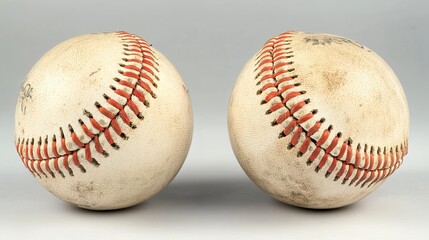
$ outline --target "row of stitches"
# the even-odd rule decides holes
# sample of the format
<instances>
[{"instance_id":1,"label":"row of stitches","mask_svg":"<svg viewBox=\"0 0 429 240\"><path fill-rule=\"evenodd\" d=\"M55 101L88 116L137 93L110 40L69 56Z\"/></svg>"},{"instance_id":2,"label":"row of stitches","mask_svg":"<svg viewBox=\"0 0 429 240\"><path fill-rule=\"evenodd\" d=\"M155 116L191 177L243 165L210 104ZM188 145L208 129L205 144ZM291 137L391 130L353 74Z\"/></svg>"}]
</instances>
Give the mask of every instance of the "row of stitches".
<instances>
[{"instance_id":1,"label":"row of stitches","mask_svg":"<svg viewBox=\"0 0 429 240\"><path fill-rule=\"evenodd\" d=\"M124 140L128 139L121 126L119 120L134 130L137 126L131 121L130 114L134 114L138 119L143 120L143 114L138 106L138 102L149 108L148 97L156 98L156 94L152 91L152 87L157 87L158 60L150 46L143 38L124 32L116 32L123 45L124 57L119 65L118 76L113 78L115 84L110 86L112 93L103 95L105 103L95 102L95 106L100 114L100 119L95 119L94 114L86 110L84 112L85 117L78 120L80 129L74 129L70 123L68 127L68 137L61 127L59 142L55 134L50 141L47 135L43 142L40 136L36 144L35 138L18 138L16 148L24 164L32 174L41 178L50 176L55 178L54 170L64 178L63 168L72 176L74 175L71 165L75 165L83 172L87 172L81 163L82 158L95 166L99 166L98 161L93 157L94 152L108 158L109 154L102 146L107 143L114 149L119 149L119 145L115 142L113 132ZM100 121L104 119L109 121Z\"/></svg>"},{"instance_id":2,"label":"row of stitches","mask_svg":"<svg viewBox=\"0 0 429 240\"><path fill-rule=\"evenodd\" d=\"M305 97L306 91L302 88L293 66L293 52L291 45L295 32L286 32L267 41L256 57L255 72L256 85L261 86L256 94L263 96L262 104L269 103L270 107L265 114L275 113L277 117L270 123L274 126L281 124L284 128L278 138L292 136L287 149L298 148L297 157L307 156L307 165L316 164L315 172L324 172L326 178L334 175L334 182L342 178L342 184L349 182L349 186L356 182L355 186L370 186L386 178L398 168L407 152L407 142L402 143L394 147L379 147L357 144L356 148L352 147L353 141L349 138L343 141L341 132L333 134L333 126L330 125L323 129L326 124L325 118L316 119L317 109L309 110L310 99Z\"/></svg>"}]
</instances>

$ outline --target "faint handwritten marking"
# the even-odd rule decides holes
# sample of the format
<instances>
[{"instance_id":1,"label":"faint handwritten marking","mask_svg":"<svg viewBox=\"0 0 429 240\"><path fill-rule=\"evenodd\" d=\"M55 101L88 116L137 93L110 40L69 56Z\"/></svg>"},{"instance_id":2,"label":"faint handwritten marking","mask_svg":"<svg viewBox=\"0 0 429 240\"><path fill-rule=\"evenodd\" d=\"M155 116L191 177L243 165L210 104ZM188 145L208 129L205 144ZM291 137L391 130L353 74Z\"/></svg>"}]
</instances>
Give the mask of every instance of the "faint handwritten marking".
<instances>
[{"instance_id":1,"label":"faint handwritten marking","mask_svg":"<svg viewBox=\"0 0 429 240\"><path fill-rule=\"evenodd\" d=\"M32 84L27 83L22 86L20 96L21 103L20 104L21 111L22 111L25 116L27 108L27 103L32 101L33 97L33 92L34 88L30 85Z\"/></svg>"},{"instance_id":2,"label":"faint handwritten marking","mask_svg":"<svg viewBox=\"0 0 429 240\"><path fill-rule=\"evenodd\" d=\"M90 77L97 73L102 69L100 68L97 69L97 70L93 72L89 75Z\"/></svg>"},{"instance_id":3,"label":"faint handwritten marking","mask_svg":"<svg viewBox=\"0 0 429 240\"><path fill-rule=\"evenodd\" d=\"M313 36L315 37L305 37L304 39L306 43L310 43L313 45L322 45L341 44L351 44L362 49L365 49L369 51L369 52L372 51L368 49L361 44L352 40L346 38L340 37L319 37Z\"/></svg>"}]
</instances>

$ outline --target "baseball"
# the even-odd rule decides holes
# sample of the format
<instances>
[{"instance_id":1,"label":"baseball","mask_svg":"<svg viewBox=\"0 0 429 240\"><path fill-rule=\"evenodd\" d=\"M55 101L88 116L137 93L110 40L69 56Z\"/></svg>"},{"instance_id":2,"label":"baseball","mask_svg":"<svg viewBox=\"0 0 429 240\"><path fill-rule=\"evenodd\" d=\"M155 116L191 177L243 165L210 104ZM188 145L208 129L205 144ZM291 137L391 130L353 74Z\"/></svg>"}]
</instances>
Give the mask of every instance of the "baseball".
<instances>
[{"instance_id":1,"label":"baseball","mask_svg":"<svg viewBox=\"0 0 429 240\"><path fill-rule=\"evenodd\" d=\"M245 66L238 78L231 97L228 118L229 133L234 152L240 164L248 176L264 191L276 199L295 206L318 209L335 208L351 204L363 198L381 185L401 164L408 148L409 115L406 98L400 83L391 68L373 51L355 41L329 34L316 34L292 31L286 32L267 41Z\"/></svg>"},{"instance_id":2,"label":"baseball","mask_svg":"<svg viewBox=\"0 0 429 240\"><path fill-rule=\"evenodd\" d=\"M83 208L97 210L109 210L130 207L148 199L166 187L179 171L188 153L192 136L192 112L188 91L174 67L165 57L142 38L126 32L107 33L82 35L63 42L44 55L28 74L19 94L16 110L16 147L23 164L46 189L63 200Z\"/></svg>"}]
</instances>

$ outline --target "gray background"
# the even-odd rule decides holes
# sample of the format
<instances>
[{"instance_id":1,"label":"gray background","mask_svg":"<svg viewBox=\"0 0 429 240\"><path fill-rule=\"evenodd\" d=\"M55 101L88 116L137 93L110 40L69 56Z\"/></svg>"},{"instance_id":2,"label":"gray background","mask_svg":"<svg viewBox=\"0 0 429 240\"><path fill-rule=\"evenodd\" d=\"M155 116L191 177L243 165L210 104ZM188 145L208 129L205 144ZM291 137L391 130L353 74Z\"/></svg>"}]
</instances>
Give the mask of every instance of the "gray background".
<instances>
[{"instance_id":1,"label":"gray background","mask_svg":"<svg viewBox=\"0 0 429 240\"><path fill-rule=\"evenodd\" d=\"M241 239L279 238L284 239L363 239L428 239L427 232L429 221L428 159L426 151L428 146L428 80L429 5L427 1L264 1L257 2L245 1L82 1L22 1L0 0L1 67L0 153L0 239L48 239L52 238L67 239L145 239ZM327 211L304 210L278 203L261 192L245 175L239 166L230 147L226 124L226 113L229 99L236 77L244 64L267 39L289 29L337 34L359 41L381 55L392 67L401 81L408 98L411 116L410 148L404 164L382 187L359 203L342 209ZM195 133L192 147L184 167L172 184L159 195L148 202L127 210L110 212L94 212L77 209L62 202L43 189L25 169L15 152L13 118L15 103L20 85L33 64L47 51L60 42L80 34L116 30L125 30L142 36L167 56L177 67L190 91L195 115Z\"/></svg>"}]
</instances>

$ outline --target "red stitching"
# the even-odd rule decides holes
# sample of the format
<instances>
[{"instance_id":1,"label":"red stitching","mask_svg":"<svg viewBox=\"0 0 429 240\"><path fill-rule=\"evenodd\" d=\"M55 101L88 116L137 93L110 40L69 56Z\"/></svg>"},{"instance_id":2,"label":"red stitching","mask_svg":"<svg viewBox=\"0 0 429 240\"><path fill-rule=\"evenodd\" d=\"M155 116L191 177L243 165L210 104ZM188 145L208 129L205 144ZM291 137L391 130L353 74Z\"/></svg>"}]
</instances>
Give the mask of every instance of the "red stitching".
<instances>
[{"instance_id":1,"label":"red stitching","mask_svg":"<svg viewBox=\"0 0 429 240\"><path fill-rule=\"evenodd\" d=\"M34 152L33 154L34 150L33 152L34 148L34 137L31 141L30 150L30 158L34 159Z\"/></svg>"},{"instance_id":2,"label":"red stitching","mask_svg":"<svg viewBox=\"0 0 429 240\"><path fill-rule=\"evenodd\" d=\"M95 135L91 132L84 122L80 119L79 120L80 125L81 123L81 127L85 134L91 138L94 138Z\"/></svg>"},{"instance_id":3,"label":"red stitching","mask_svg":"<svg viewBox=\"0 0 429 240\"><path fill-rule=\"evenodd\" d=\"M335 169L338 161L337 158L333 158L333 160L328 170L327 171L327 176L329 176ZM327 153L326 155L328 155Z\"/></svg>"},{"instance_id":4,"label":"red stitching","mask_svg":"<svg viewBox=\"0 0 429 240\"><path fill-rule=\"evenodd\" d=\"M26 147L25 154L28 159L29 157L29 149L30 148ZM28 142L29 142L27 138L26 145L27 146L28 146Z\"/></svg>"},{"instance_id":5,"label":"red stitching","mask_svg":"<svg viewBox=\"0 0 429 240\"><path fill-rule=\"evenodd\" d=\"M296 146L298 150L297 156L301 157L309 151L310 143L315 145L307 160L307 164L311 165L315 160L320 159L315 169L316 173L326 166L325 177L329 177L341 163L338 171L335 175L334 182L343 177L343 184L348 183L363 187L367 185L368 187L384 179L394 172L401 164L408 151L407 141L388 150L385 146L383 152L380 147L369 146L364 143L363 151L360 142L353 148L351 139L341 140L342 136L340 131L331 139L333 128L331 124L326 128L322 128L326 123L323 117L307 130L303 129L302 124L315 117L318 112L316 109L306 113L302 113L303 109L311 101L308 99L291 103L290 100L307 93L303 91L293 90L300 85L297 75L291 75L294 71L292 58L294 53L291 44L295 32L286 32L267 41L256 57L255 70L256 85L263 85L257 92L258 95L264 94L262 104L270 103L266 114L270 114L283 109L271 124L273 126L281 124L288 120L279 136L281 138L292 134L288 148L290 149ZM305 137L302 143L298 146L301 135ZM300 111L301 117L297 118L294 114Z\"/></svg>"},{"instance_id":6,"label":"red stitching","mask_svg":"<svg viewBox=\"0 0 429 240\"><path fill-rule=\"evenodd\" d=\"M120 149L112 136L111 129L119 136L124 139L128 138L124 133L117 120L122 119L124 123L132 128L136 128L124 110L126 105L137 117L142 120L143 116L139 108L132 99L134 96L145 105L150 106L144 91L156 99L156 95L151 88L158 85L154 82L160 78L156 75L158 63L155 53L147 42L138 36L124 32L117 32L117 35L123 43L125 56L122 60L125 62L118 65L122 68L118 71L125 79L113 78L120 85L130 89L130 94L122 89L117 89L113 86L111 86L113 93L118 96L126 98L126 103L123 105L106 94L102 95L106 99L106 103L119 110L115 113L110 111L97 101L95 105L99 112L111 120L105 128L90 112L85 111L84 114L92 126L97 132L92 132L81 118L77 120L83 132L90 140L81 140L70 125L68 127L70 134L71 142L75 145L76 149L68 149L64 131L60 127L60 133L61 139L59 149L57 144L56 135L53 135L51 144L47 135L43 144L40 136L35 152L37 156L34 156L34 138L25 139L18 138L16 145L17 152L24 164L33 175L48 177L47 172L55 179L55 175L50 166L50 161L53 160L53 169L63 177L66 177L61 170L63 166L72 177L75 174L69 164L69 160L84 173L87 170L82 166L78 151L84 151L84 159L96 166L100 164L94 159L90 144L93 143L98 154L108 157L109 155L103 148L100 143L99 137L104 136L107 142L115 149ZM133 58L126 58L131 55Z\"/></svg>"},{"instance_id":7,"label":"red stitching","mask_svg":"<svg viewBox=\"0 0 429 240\"><path fill-rule=\"evenodd\" d=\"M55 157L59 157L60 156L57 149L57 143L55 135L52 142L52 146L51 147L53 151ZM30 158L33 159L34 159L34 157Z\"/></svg>"},{"instance_id":8,"label":"red stitching","mask_svg":"<svg viewBox=\"0 0 429 240\"><path fill-rule=\"evenodd\" d=\"M41 167L41 165L42 161L38 161L37 163L37 167L38 171L42 173L46 178L47 176L46 174Z\"/></svg>"}]
</instances>

